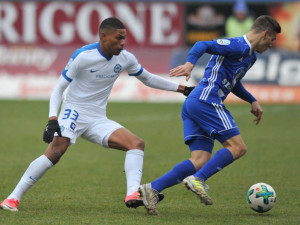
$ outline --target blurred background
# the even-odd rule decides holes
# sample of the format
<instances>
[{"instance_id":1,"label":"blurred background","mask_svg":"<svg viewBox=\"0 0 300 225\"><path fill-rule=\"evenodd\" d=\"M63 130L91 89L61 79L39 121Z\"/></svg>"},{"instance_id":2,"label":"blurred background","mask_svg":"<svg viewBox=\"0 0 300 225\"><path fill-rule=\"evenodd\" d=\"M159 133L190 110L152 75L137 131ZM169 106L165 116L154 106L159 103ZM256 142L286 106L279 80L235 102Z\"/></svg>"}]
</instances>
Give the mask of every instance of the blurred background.
<instances>
[{"instance_id":1,"label":"blurred background","mask_svg":"<svg viewBox=\"0 0 300 225\"><path fill-rule=\"evenodd\" d=\"M197 41L236 36L241 36L248 31L256 17L265 14L275 17L282 27L282 32L278 37L274 48L258 56L258 60L248 73L243 80L246 87L259 101L266 103L300 103L300 1L259 0L237 1L228 0L190 1L100 1L41 1L0 1L0 99L49 99L53 87L73 52L81 46L98 41L98 30L100 22L109 16L115 16L122 20L127 28L127 40L125 48L135 54L142 66L152 72L186 85L195 85L202 77L204 68L208 61L210 55L205 55L198 62L193 72L193 77L187 84L184 78L168 78L169 69L184 63L188 52L192 45ZM170 93L147 88L135 78L122 74L115 85L110 100L117 101L183 101L184 97L175 93ZM231 94L226 101L230 102L240 102Z\"/></svg>"}]
</instances>

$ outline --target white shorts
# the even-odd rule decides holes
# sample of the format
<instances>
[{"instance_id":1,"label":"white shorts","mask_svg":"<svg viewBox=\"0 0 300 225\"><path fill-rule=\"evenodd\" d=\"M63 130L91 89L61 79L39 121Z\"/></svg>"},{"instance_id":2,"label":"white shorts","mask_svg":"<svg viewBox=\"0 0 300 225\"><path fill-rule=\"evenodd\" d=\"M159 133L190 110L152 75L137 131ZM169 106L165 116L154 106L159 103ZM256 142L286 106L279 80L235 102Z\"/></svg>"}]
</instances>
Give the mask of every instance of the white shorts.
<instances>
[{"instance_id":1,"label":"white shorts","mask_svg":"<svg viewBox=\"0 0 300 225\"><path fill-rule=\"evenodd\" d=\"M61 129L61 133L63 137L70 138L70 144L75 144L77 138L81 136L83 138L91 142L96 143L104 147L108 148L108 140L110 135L119 128L123 128L123 126L116 122L108 119L104 113L95 112L95 111L92 112L69 103L63 103L61 109L58 119L59 124ZM57 134L54 135L57 136Z\"/></svg>"}]
</instances>

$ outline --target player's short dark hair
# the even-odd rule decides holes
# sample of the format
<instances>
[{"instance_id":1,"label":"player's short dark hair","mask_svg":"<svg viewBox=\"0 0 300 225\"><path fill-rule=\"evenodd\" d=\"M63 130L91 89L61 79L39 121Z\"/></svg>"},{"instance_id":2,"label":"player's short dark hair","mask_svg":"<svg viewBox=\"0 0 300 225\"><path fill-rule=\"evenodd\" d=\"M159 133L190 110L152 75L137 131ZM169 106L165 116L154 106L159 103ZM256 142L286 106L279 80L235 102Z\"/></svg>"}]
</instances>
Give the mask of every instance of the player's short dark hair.
<instances>
[{"instance_id":1,"label":"player's short dark hair","mask_svg":"<svg viewBox=\"0 0 300 225\"><path fill-rule=\"evenodd\" d=\"M267 15L264 15L260 16L255 20L253 25L252 25L251 29L256 31L257 33L262 32L266 30L267 30L272 33L280 33L281 31L281 27L277 21L272 17Z\"/></svg>"},{"instance_id":2,"label":"player's short dark hair","mask_svg":"<svg viewBox=\"0 0 300 225\"><path fill-rule=\"evenodd\" d=\"M102 21L102 23L100 25L99 29L99 33L104 30L119 29L125 29L125 26L124 25L118 18L114 17L109 17Z\"/></svg>"}]
</instances>

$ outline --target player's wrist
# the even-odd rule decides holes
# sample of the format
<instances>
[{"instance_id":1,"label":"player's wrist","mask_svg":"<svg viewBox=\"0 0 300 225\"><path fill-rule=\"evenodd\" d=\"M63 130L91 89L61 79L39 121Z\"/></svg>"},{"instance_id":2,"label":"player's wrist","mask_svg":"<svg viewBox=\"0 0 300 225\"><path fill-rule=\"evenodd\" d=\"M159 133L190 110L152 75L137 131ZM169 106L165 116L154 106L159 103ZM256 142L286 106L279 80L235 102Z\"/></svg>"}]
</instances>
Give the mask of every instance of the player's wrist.
<instances>
[{"instance_id":1,"label":"player's wrist","mask_svg":"<svg viewBox=\"0 0 300 225\"><path fill-rule=\"evenodd\" d=\"M179 84L177 91L177 92L184 93L185 87L186 86L180 85Z\"/></svg>"},{"instance_id":2,"label":"player's wrist","mask_svg":"<svg viewBox=\"0 0 300 225\"><path fill-rule=\"evenodd\" d=\"M52 116L48 118L49 122L51 120L55 120L59 119L55 116Z\"/></svg>"},{"instance_id":3,"label":"player's wrist","mask_svg":"<svg viewBox=\"0 0 300 225\"><path fill-rule=\"evenodd\" d=\"M188 70L190 72L193 70L194 64L190 63L192 62L187 61L185 64L185 66Z\"/></svg>"}]
</instances>

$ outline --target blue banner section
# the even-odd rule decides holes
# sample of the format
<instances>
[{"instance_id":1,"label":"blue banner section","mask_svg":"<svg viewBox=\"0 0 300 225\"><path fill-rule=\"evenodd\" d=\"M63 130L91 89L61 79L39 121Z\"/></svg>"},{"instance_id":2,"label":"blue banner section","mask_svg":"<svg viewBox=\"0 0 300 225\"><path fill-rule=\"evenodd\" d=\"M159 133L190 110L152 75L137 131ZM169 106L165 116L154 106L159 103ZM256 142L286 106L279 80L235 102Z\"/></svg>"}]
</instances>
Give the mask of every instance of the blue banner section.
<instances>
[{"instance_id":1,"label":"blue banner section","mask_svg":"<svg viewBox=\"0 0 300 225\"><path fill-rule=\"evenodd\" d=\"M284 86L300 86L300 55L296 53L287 52L278 50L270 50L262 54L257 54L257 60L256 62L243 79L243 82L257 84L270 84ZM192 75L195 83L199 81L203 75L206 66L211 56L208 54L204 54L198 61L195 66ZM174 51L172 55L172 61L171 59L170 69L185 63L187 55L188 55L189 49L184 49L182 50Z\"/></svg>"}]
</instances>

